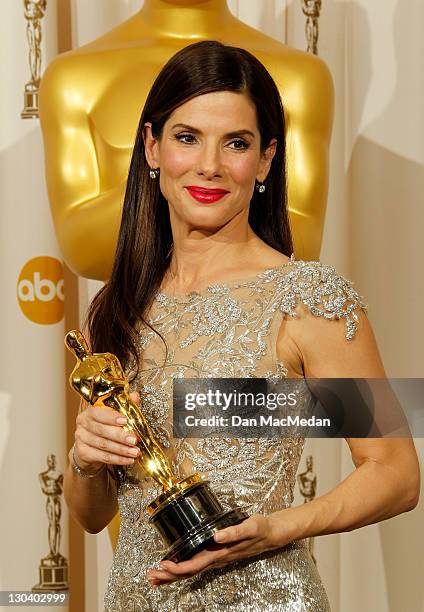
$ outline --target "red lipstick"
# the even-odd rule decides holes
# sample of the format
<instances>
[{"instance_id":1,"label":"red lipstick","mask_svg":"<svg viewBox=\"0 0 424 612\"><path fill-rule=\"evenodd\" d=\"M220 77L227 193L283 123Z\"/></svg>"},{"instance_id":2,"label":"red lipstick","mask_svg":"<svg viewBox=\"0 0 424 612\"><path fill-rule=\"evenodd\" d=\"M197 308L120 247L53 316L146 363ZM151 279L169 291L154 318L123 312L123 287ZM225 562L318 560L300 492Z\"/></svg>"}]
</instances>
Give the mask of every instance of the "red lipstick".
<instances>
[{"instance_id":1,"label":"red lipstick","mask_svg":"<svg viewBox=\"0 0 424 612\"><path fill-rule=\"evenodd\" d=\"M192 197L198 201L202 203L213 203L223 198L228 192L227 190L216 188L206 188L193 185L185 187Z\"/></svg>"}]
</instances>

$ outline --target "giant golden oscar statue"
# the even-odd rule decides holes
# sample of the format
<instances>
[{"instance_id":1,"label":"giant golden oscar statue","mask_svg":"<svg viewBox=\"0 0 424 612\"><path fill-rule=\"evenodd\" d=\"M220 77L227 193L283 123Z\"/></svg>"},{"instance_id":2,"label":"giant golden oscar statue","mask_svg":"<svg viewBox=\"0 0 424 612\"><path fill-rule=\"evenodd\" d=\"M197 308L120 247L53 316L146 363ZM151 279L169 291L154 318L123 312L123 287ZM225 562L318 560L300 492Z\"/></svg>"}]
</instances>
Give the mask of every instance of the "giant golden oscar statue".
<instances>
[{"instance_id":1,"label":"giant golden oscar statue","mask_svg":"<svg viewBox=\"0 0 424 612\"><path fill-rule=\"evenodd\" d=\"M333 83L328 68L319 58L287 46L246 25L231 14L225 0L144 0L143 8L131 18L103 36L80 48L58 56L48 67L42 79L40 90L40 117L45 145L47 184L58 241L67 264L78 274L89 278L107 279L112 266L129 163L137 124L148 92L161 67L179 49L198 40L213 39L248 49L266 66L278 85L287 116L288 191L290 215L297 258L315 259L319 257L328 188L328 153L333 114Z\"/></svg>"},{"instance_id":2,"label":"giant golden oscar statue","mask_svg":"<svg viewBox=\"0 0 424 612\"><path fill-rule=\"evenodd\" d=\"M112 267L129 164L137 125L148 92L161 67L178 50L198 40L212 39L248 49L265 65L277 83L286 112L287 167L289 210L297 258L315 259L319 257L328 189L328 156L333 116L334 95L332 78L326 65L316 56L289 47L246 25L231 14L225 0L144 0L143 8L131 18L91 43L57 57L48 67L41 80L39 110L45 150L47 187L58 241L66 263L76 274L95 279L107 279ZM116 542L116 523L111 529L112 539Z\"/></svg>"}]
</instances>

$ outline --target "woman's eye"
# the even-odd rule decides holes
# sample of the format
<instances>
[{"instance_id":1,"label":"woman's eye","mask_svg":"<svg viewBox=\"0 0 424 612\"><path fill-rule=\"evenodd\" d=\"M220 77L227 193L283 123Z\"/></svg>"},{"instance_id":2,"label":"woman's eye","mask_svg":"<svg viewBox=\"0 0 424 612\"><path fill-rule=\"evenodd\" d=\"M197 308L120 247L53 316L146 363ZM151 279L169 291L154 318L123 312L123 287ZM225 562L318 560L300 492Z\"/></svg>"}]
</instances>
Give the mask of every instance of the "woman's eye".
<instances>
[{"instance_id":1,"label":"woman's eye","mask_svg":"<svg viewBox=\"0 0 424 612\"><path fill-rule=\"evenodd\" d=\"M231 140L228 146L234 150L244 150L249 148L249 143L242 139L238 139ZM175 137L176 140L185 144L192 144L196 142L196 138L193 134L187 133L183 133L179 134L176 134Z\"/></svg>"},{"instance_id":2,"label":"woman's eye","mask_svg":"<svg viewBox=\"0 0 424 612\"><path fill-rule=\"evenodd\" d=\"M178 141L187 144L191 144L195 139L194 135L190 134L177 134L175 137Z\"/></svg>"},{"instance_id":3,"label":"woman's eye","mask_svg":"<svg viewBox=\"0 0 424 612\"><path fill-rule=\"evenodd\" d=\"M237 146L232 147L237 150L243 150L248 148L249 147L249 143L248 143L242 139L235 139L228 144Z\"/></svg>"}]
</instances>

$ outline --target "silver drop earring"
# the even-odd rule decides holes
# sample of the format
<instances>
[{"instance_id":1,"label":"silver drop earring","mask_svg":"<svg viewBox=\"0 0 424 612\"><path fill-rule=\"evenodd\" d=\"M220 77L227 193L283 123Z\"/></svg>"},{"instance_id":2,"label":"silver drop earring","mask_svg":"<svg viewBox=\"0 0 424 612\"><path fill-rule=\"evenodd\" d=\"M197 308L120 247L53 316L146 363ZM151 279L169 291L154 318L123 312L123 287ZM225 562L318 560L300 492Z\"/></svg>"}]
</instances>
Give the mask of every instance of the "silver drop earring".
<instances>
[{"instance_id":1,"label":"silver drop earring","mask_svg":"<svg viewBox=\"0 0 424 612\"><path fill-rule=\"evenodd\" d=\"M152 169L151 167L149 174L152 179L156 179L159 175L159 169Z\"/></svg>"},{"instance_id":2,"label":"silver drop earring","mask_svg":"<svg viewBox=\"0 0 424 612\"><path fill-rule=\"evenodd\" d=\"M258 180L256 186L255 184L255 189L261 194L265 192L266 188L265 184L262 182L258 182Z\"/></svg>"}]
</instances>

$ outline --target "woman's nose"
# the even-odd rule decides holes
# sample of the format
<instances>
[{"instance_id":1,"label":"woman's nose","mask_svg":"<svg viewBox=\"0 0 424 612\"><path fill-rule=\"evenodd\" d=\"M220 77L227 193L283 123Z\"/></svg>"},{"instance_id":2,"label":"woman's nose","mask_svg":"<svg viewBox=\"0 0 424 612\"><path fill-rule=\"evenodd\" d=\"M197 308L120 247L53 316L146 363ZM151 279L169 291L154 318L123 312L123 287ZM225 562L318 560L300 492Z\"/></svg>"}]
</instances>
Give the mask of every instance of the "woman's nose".
<instances>
[{"instance_id":1,"label":"woman's nose","mask_svg":"<svg viewBox=\"0 0 424 612\"><path fill-rule=\"evenodd\" d=\"M197 173L204 176L208 178L221 174L221 163L219 147L212 145L204 146L200 152L197 161Z\"/></svg>"}]
</instances>

